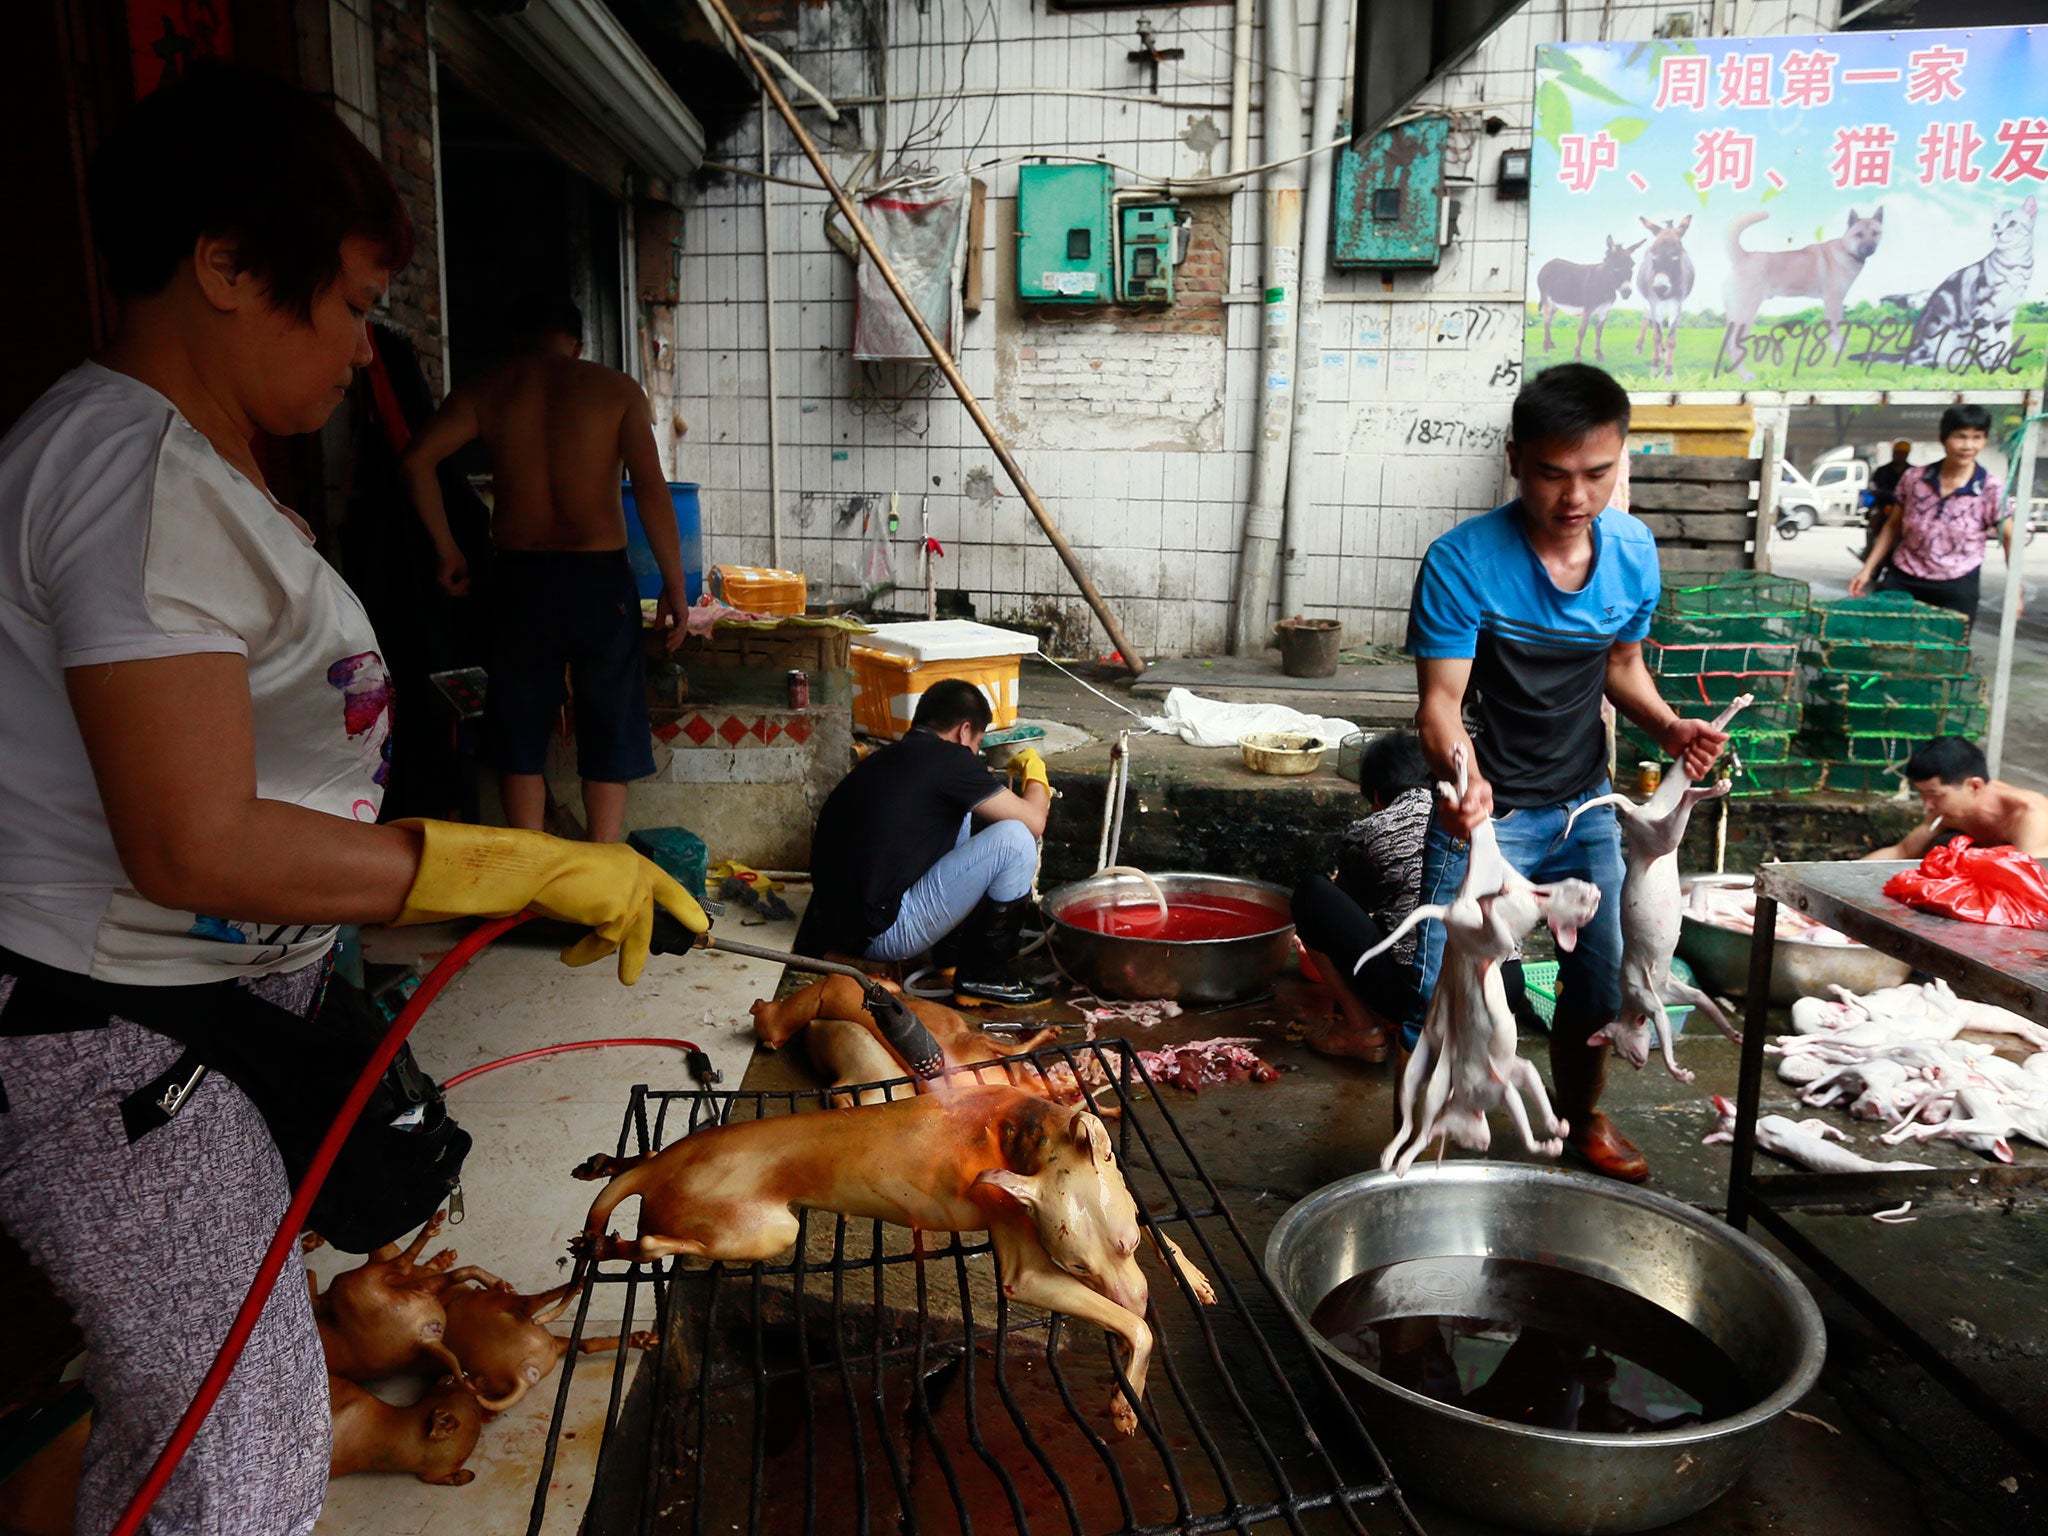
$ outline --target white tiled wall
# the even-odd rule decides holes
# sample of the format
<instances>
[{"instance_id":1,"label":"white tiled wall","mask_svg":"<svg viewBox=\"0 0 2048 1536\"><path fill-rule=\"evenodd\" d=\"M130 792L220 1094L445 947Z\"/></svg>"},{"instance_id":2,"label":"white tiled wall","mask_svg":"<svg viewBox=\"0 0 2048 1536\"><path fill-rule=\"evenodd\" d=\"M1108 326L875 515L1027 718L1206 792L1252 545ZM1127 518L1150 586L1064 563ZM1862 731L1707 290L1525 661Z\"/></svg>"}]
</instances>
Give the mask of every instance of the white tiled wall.
<instances>
[{"instance_id":1,"label":"white tiled wall","mask_svg":"<svg viewBox=\"0 0 2048 1536\"><path fill-rule=\"evenodd\" d=\"M1222 339L1133 332L1106 326L1048 336L1009 301L999 243L1010 238L1018 159L1034 154L1100 155L1147 177L1192 177L1226 170L1231 7L1154 8L1159 44L1187 53L1161 69L1159 103L1070 94L1087 90L1146 95L1144 72L1124 57L1136 45L1137 12L1054 13L1029 0L879 0L889 8L891 93L988 92L890 105L887 142L910 160L948 172L971 167L991 188L983 254L989 304L967 324L959 361L1135 644L1149 656L1223 649L1250 473L1256 381L1260 229L1256 189L1233 198L1231 303ZM1321 370L1312 499L1298 541L1307 563L1306 612L1344 619L1351 639L1399 643L1417 561L1433 536L1500 499L1507 409L1520 380L1526 206L1492 191L1500 152L1529 144L1533 49L1560 36L1561 8L1534 0L1428 99L1460 114L1450 153L1458 233L1438 272L1398 275L1386 301L1379 274L1332 274L1320 350L1299 365ZM962 407L939 380L899 364L878 372L850 360L854 270L823 236L824 193L777 185L774 210L784 562L839 596L862 587L866 526L897 498L899 533L889 546L898 580L916 586L920 507L946 550L938 584L965 588L984 617L1048 602L1082 613L1077 593ZM688 208L676 333L676 408L690 428L675 444L675 474L701 482L710 559L760 565L770 559L761 185L733 177ZM785 48L796 67L835 99L875 94L874 55L860 45L861 5L803 6L799 34ZM1764 34L1819 25L1802 0L1753 0L1740 8L1743 31ZM1645 39L1681 2L1617 0L1606 13L1609 38ZM809 165L778 122L772 142L776 174L809 181ZM714 156L758 166L753 123ZM1573 39L1594 37L1602 8L1569 6ZM1313 2L1303 0L1302 65L1314 58ZM840 177L864 170L861 150L832 152ZM1255 68L1252 161L1261 160ZM1491 137L1479 125L1491 115L1509 125Z\"/></svg>"}]
</instances>

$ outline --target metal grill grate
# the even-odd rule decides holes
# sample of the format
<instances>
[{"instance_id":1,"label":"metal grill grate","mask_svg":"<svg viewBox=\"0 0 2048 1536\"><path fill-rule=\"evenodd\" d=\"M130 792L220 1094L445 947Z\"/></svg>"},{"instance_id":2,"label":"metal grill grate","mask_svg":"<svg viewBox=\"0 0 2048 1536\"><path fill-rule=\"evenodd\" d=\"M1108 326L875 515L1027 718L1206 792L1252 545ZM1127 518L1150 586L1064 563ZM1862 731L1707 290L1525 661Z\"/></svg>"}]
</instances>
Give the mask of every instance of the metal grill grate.
<instances>
[{"instance_id":1,"label":"metal grill grate","mask_svg":"<svg viewBox=\"0 0 2048 1536\"><path fill-rule=\"evenodd\" d=\"M1419 1528L1364 1427L1324 1362L1280 1306L1256 1253L1127 1041L1052 1047L1012 1061L1106 1082L1120 1162L1146 1224L1155 1352L1137 1433L1121 1438L1108 1424L1108 1398L1124 1374L1106 1333L1009 1303L996 1283L993 1250L983 1234L926 1234L809 1211L791 1257L773 1264L594 1264L577 1309L573 1338L580 1344L600 1286L622 1295L622 1336L651 1305L662 1344L628 1387L627 1352L615 1355L587 1531L594 1536L902 1532L1088 1536L1288 1530L1299 1536ZM617 1153L648 1152L710 1125L819 1107L826 1091L632 1091ZM564 1363L527 1533L541 1531L579 1349ZM1211 1278L1218 1304L1203 1307L1164 1256L1167 1235ZM901 1081L873 1086L898 1096L912 1091ZM1363 1512L1377 1504L1387 1513L1368 1527Z\"/></svg>"}]
</instances>

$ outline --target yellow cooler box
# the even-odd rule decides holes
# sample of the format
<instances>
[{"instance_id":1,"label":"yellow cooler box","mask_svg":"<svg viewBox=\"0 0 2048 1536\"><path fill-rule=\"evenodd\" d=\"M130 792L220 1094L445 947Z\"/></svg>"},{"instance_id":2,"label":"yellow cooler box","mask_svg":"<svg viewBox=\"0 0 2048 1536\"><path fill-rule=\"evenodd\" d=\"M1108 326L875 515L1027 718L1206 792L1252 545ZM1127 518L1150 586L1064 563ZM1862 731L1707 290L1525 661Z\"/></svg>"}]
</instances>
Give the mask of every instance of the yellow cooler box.
<instances>
[{"instance_id":1,"label":"yellow cooler box","mask_svg":"<svg viewBox=\"0 0 2048 1536\"><path fill-rule=\"evenodd\" d=\"M993 714L992 729L1006 728L1017 721L1020 656L1037 652L1036 637L966 620L939 620L880 625L852 647L855 724L868 735L892 741L906 733L924 691L936 681L958 679L974 683L989 700Z\"/></svg>"},{"instance_id":2,"label":"yellow cooler box","mask_svg":"<svg viewBox=\"0 0 2048 1536\"><path fill-rule=\"evenodd\" d=\"M799 616L805 612L807 601L807 579L803 574L778 569L717 565L711 571L713 595L735 609L768 615Z\"/></svg>"}]
</instances>

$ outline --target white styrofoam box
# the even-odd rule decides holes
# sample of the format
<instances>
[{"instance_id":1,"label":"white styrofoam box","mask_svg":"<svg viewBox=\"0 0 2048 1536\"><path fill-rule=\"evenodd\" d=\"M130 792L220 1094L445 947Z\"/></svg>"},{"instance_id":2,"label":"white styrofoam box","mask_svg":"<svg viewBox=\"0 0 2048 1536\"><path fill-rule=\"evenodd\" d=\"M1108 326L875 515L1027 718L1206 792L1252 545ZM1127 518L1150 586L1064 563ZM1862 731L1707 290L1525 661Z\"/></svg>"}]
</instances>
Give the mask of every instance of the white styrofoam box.
<instances>
[{"instance_id":1,"label":"white styrofoam box","mask_svg":"<svg viewBox=\"0 0 2048 1536\"><path fill-rule=\"evenodd\" d=\"M963 619L951 619L882 624L860 638L861 645L902 655L920 663L935 661L1037 653L1039 644L1035 636Z\"/></svg>"}]
</instances>

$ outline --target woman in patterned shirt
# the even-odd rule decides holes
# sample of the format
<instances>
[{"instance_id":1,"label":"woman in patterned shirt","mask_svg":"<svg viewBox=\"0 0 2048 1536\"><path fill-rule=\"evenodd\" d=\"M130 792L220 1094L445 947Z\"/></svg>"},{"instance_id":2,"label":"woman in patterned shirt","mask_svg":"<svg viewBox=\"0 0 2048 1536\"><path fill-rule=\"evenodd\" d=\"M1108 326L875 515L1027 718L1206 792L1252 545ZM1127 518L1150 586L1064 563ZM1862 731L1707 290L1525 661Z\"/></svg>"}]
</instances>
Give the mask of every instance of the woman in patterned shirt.
<instances>
[{"instance_id":1,"label":"woman in patterned shirt","mask_svg":"<svg viewBox=\"0 0 2048 1536\"><path fill-rule=\"evenodd\" d=\"M1305 1043L1324 1053L1383 1063L1389 1055L1389 1019L1399 1019L1414 996L1416 930L1353 976L1356 960L1408 916L1419 898L1423 848L1431 813L1431 777L1415 732L1385 732L1368 743L1360 763L1360 787L1375 809L1345 830L1337 849L1335 881L1315 873L1298 882L1292 899L1296 931L1319 973L1334 986L1339 1012L1312 1031Z\"/></svg>"},{"instance_id":2,"label":"woman in patterned shirt","mask_svg":"<svg viewBox=\"0 0 2048 1536\"><path fill-rule=\"evenodd\" d=\"M1987 442L1990 416L1983 406L1964 404L1947 408L1939 424L1945 457L1937 463L1909 471L1900 478L1895 506L1848 591L1857 598L1873 589L1904 591L1918 601L1962 613L1974 623L1978 612L1985 541L2002 522L2006 551L2010 556L2012 529L2004 509L2004 485L1977 460Z\"/></svg>"}]
</instances>

